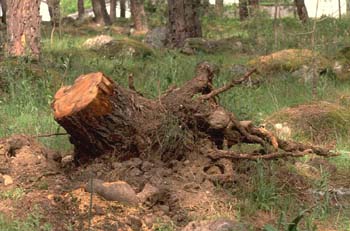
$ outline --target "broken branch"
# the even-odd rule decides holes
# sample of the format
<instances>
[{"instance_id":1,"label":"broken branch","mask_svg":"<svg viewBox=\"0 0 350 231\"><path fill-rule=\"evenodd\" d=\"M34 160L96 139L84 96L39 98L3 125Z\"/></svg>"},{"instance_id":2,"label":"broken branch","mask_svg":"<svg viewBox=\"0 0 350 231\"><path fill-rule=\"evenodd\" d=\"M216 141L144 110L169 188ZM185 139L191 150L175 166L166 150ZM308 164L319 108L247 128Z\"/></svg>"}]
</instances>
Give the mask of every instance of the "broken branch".
<instances>
[{"instance_id":1,"label":"broken branch","mask_svg":"<svg viewBox=\"0 0 350 231\"><path fill-rule=\"evenodd\" d=\"M250 77L257 69L255 68L245 74L242 78L238 79L234 79L228 84L220 88L214 90L207 94L201 96L200 99L205 100L207 100L216 96L230 89L234 86L242 83Z\"/></svg>"}]
</instances>

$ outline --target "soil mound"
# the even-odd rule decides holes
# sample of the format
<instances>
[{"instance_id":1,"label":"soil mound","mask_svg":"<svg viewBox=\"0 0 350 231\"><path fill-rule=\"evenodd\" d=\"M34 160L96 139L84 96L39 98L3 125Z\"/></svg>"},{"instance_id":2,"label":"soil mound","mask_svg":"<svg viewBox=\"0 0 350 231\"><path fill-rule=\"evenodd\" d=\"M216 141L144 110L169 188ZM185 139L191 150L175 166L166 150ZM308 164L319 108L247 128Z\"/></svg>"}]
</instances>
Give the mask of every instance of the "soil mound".
<instances>
[{"instance_id":1,"label":"soil mound","mask_svg":"<svg viewBox=\"0 0 350 231\"><path fill-rule=\"evenodd\" d=\"M314 102L307 104L286 108L273 114L266 120L268 125L276 129L277 125L288 126L290 129L291 137L308 141L310 141L316 144L334 144L336 138L348 137L350 133L350 114L347 108L337 104L324 101Z\"/></svg>"}]
</instances>

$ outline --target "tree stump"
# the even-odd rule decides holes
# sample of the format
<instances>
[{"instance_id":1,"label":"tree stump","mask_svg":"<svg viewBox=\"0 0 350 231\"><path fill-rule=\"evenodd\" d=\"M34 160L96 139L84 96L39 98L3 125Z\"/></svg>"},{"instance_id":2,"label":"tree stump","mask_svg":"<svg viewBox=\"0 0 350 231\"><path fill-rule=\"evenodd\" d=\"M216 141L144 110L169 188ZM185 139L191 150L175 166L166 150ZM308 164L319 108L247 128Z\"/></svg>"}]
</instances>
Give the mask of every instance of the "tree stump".
<instances>
[{"instance_id":1,"label":"tree stump","mask_svg":"<svg viewBox=\"0 0 350 231\"><path fill-rule=\"evenodd\" d=\"M75 160L79 163L106 153L113 153L122 159L154 155L154 159L158 157L164 161L182 158L192 151L201 149L202 153L215 160L222 158L229 159L270 159L291 156L301 156L313 153L319 155L328 156L335 155L326 149L278 139L270 132L264 128L256 127L249 121L238 121L233 113L228 111L217 103L215 97L220 94L245 81L256 69L249 72L239 79L234 79L226 85L216 89L213 86L212 81L216 72L216 68L208 63L204 62L197 65L196 76L179 88L171 87L163 94L153 100L145 98L134 88L132 78L129 82L129 89L125 89L100 72L80 76L74 83L73 86L63 87L56 93L52 106L55 120L69 133L71 142L75 148ZM262 148L252 153L236 153L230 150L221 150L242 143L258 143Z\"/></svg>"}]
</instances>

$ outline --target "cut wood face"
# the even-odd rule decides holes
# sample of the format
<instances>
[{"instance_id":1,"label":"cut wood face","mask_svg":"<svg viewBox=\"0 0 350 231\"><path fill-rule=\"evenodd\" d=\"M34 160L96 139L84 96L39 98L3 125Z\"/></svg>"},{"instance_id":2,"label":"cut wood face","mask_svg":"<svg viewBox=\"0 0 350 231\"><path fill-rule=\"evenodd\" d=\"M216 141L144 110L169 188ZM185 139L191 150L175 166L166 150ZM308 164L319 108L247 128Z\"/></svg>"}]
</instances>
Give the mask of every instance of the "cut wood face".
<instances>
[{"instance_id":1,"label":"cut wood face","mask_svg":"<svg viewBox=\"0 0 350 231\"><path fill-rule=\"evenodd\" d=\"M98 72L80 76L75 82L73 86L69 86L63 87L55 94L53 105L52 105L54 112L55 119L60 119L64 117L71 116L75 113L83 111L92 117L101 116L110 113L111 109L109 98L113 94L113 90L115 86L113 82L101 72Z\"/></svg>"}]
</instances>

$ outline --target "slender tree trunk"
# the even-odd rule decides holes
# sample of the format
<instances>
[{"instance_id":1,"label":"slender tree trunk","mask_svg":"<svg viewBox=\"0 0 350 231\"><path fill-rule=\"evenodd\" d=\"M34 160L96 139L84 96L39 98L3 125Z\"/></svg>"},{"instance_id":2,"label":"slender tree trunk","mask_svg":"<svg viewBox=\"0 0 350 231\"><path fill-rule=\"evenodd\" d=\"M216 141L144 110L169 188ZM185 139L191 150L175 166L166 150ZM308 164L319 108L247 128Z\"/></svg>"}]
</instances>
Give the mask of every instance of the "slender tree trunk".
<instances>
[{"instance_id":1,"label":"slender tree trunk","mask_svg":"<svg viewBox=\"0 0 350 231\"><path fill-rule=\"evenodd\" d=\"M223 0L216 0L215 2L215 6L216 10L219 15L223 13L224 5Z\"/></svg>"},{"instance_id":2,"label":"slender tree trunk","mask_svg":"<svg viewBox=\"0 0 350 231\"><path fill-rule=\"evenodd\" d=\"M297 13L299 17L300 20L304 23L306 23L307 22L309 17L308 18L308 14L307 9L305 5L304 0L296 0L294 1L297 9Z\"/></svg>"},{"instance_id":3,"label":"slender tree trunk","mask_svg":"<svg viewBox=\"0 0 350 231\"><path fill-rule=\"evenodd\" d=\"M143 0L130 0L130 6L131 12L135 26L135 30L138 31L147 31L148 29L147 19L146 16L144 8L144 4Z\"/></svg>"},{"instance_id":4,"label":"slender tree trunk","mask_svg":"<svg viewBox=\"0 0 350 231\"><path fill-rule=\"evenodd\" d=\"M40 28L41 18L39 12L40 0L7 0L7 29L8 43L7 52L9 56L29 56L35 59L38 59L40 54Z\"/></svg>"},{"instance_id":5,"label":"slender tree trunk","mask_svg":"<svg viewBox=\"0 0 350 231\"><path fill-rule=\"evenodd\" d=\"M248 10L248 0L239 0L239 14L240 20L246 20L244 19L248 18L249 15Z\"/></svg>"},{"instance_id":6,"label":"slender tree trunk","mask_svg":"<svg viewBox=\"0 0 350 231\"><path fill-rule=\"evenodd\" d=\"M117 5L116 7L117 0L110 0L110 18L112 23L116 21L116 9Z\"/></svg>"},{"instance_id":7,"label":"slender tree trunk","mask_svg":"<svg viewBox=\"0 0 350 231\"><path fill-rule=\"evenodd\" d=\"M206 10L208 9L210 5L210 1L208 0L202 0L202 7L205 11Z\"/></svg>"},{"instance_id":8,"label":"slender tree trunk","mask_svg":"<svg viewBox=\"0 0 350 231\"><path fill-rule=\"evenodd\" d=\"M125 18L126 16L125 17L126 7L126 0L119 0L120 6L120 16L121 18Z\"/></svg>"},{"instance_id":9,"label":"slender tree trunk","mask_svg":"<svg viewBox=\"0 0 350 231\"><path fill-rule=\"evenodd\" d=\"M5 25L6 23L6 17L7 5L6 0L0 0L0 2L2 10L2 21Z\"/></svg>"},{"instance_id":10,"label":"slender tree trunk","mask_svg":"<svg viewBox=\"0 0 350 231\"><path fill-rule=\"evenodd\" d=\"M92 0L93 11L95 16L95 22L101 25L110 25L111 23L111 21L107 11L106 6L105 0Z\"/></svg>"},{"instance_id":11,"label":"slender tree trunk","mask_svg":"<svg viewBox=\"0 0 350 231\"><path fill-rule=\"evenodd\" d=\"M85 13L84 2L84 0L78 0L77 2L78 14L78 18L81 19L82 19Z\"/></svg>"},{"instance_id":12,"label":"slender tree trunk","mask_svg":"<svg viewBox=\"0 0 350 231\"><path fill-rule=\"evenodd\" d=\"M54 26L58 26L60 21L60 0L48 0L47 2L52 25Z\"/></svg>"},{"instance_id":13,"label":"slender tree trunk","mask_svg":"<svg viewBox=\"0 0 350 231\"><path fill-rule=\"evenodd\" d=\"M168 37L168 41L171 46L176 47L183 47L185 39L193 37L202 37L202 32L201 25L199 17L199 0L168 0L168 7L169 15L168 30L169 32Z\"/></svg>"},{"instance_id":14,"label":"slender tree trunk","mask_svg":"<svg viewBox=\"0 0 350 231\"><path fill-rule=\"evenodd\" d=\"M249 14L250 16L254 16L258 10L259 8L259 0L249 0Z\"/></svg>"}]
</instances>

